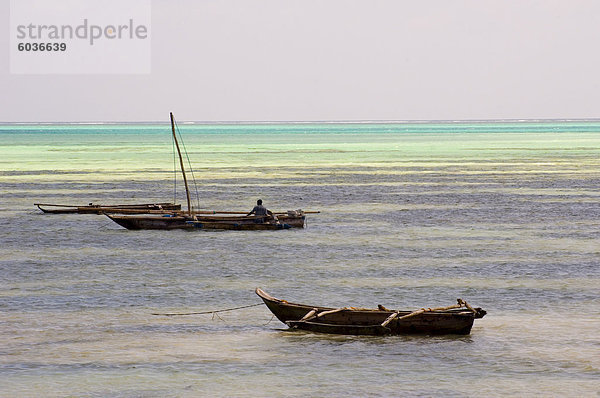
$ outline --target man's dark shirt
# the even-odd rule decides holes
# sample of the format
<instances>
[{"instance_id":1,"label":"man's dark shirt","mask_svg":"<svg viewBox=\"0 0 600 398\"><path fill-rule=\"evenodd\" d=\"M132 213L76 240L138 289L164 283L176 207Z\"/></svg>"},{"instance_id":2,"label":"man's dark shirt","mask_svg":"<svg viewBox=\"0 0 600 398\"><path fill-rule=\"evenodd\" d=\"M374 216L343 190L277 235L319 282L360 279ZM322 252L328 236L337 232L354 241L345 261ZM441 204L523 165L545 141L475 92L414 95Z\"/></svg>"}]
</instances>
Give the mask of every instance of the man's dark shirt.
<instances>
[{"instance_id":1,"label":"man's dark shirt","mask_svg":"<svg viewBox=\"0 0 600 398\"><path fill-rule=\"evenodd\" d=\"M266 216L267 214L267 209L262 205L255 205L253 209L250 214L254 213L257 216Z\"/></svg>"}]
</instances>

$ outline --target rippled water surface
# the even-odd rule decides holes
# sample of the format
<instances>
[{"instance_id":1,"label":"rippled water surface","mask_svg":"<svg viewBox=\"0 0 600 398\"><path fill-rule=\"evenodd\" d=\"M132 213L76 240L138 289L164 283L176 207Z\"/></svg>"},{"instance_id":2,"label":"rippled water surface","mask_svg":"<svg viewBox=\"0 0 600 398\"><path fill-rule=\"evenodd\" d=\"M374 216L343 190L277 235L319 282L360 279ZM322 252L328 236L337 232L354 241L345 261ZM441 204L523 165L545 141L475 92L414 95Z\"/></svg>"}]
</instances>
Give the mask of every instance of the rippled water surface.
<instances>
[{"instance_id":1,"label":"rippled water surface","mask_svg":"<svg viewBox=\"0 0 600 398\"><path fill-rule=\"evenodd\" d=\"M0 396L143 396L383 396L599 396L600 381L600 122L542 123L212 125L180 125L200 196L196 206L205 209L249 210L259 196L271 210L305 209L322 211L308 217L308 228L279 231L126 231L102 215L42 215L32 203L124 203L170 201L174 197L172 144L168 125L86 126L0 126L0 244ZM214 315L164 317L152 313L209 311L260 303L253 291L258 286L278 297L311 305L414 308L450 305L458 296L488 311L488 316L476 321L470 336L351 337L289 332L263 305ZM179 176L176 201L186 203Z\"/></svg>"}]
</instances>

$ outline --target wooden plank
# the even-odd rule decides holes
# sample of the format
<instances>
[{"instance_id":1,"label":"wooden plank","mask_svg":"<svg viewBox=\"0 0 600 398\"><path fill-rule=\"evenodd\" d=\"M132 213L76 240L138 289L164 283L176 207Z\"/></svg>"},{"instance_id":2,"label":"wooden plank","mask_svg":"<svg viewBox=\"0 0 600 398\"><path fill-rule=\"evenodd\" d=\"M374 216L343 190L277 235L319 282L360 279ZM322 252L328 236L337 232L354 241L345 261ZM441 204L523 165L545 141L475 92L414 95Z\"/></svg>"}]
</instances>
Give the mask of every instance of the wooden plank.
<instances>
[{"instance_id":1,"label":"wooden plank","mask_svg":"<svg viewBox=\"0 0 600 398\"><path fill-rule=\"evenodd\" d=\"M394 312L383 322L381 324L382 327L386 327L391 321L397 317L399 313L398 312Z\"/></svg>"},{"instance_id":2,"label":"wooden plank","mask_svg":"<svg viewBox=\"0 0 600 398\"><path fill-rule=\"evenodd\" d=\"M313 308L312 310L307 313L304 317L299 320L301 321L305 321L313 317L318 310L317 308Z\"/></svg>"},{"instance_id":3,"label":"wooden plank","mask_svg":"<svg viewBox=\"0 0 600 398\"><path fill-rule=\"evenodd\" d=\"M327 311L324 311L315 316L318 318L326 315L335 313L343 311L349 309L346 307L341 307L343 308L339 308Z\"/></svg>"}]
</instances>

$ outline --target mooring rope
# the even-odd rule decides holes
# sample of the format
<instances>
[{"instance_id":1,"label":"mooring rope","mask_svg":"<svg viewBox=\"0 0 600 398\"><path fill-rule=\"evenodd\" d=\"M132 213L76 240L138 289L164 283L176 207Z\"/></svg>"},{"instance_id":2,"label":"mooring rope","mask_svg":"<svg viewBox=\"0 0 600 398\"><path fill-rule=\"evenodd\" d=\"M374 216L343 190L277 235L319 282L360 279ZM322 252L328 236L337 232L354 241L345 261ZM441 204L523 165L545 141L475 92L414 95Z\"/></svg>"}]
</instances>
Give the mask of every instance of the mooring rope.
<instances>
[{"instance_id":1,"label":"mooring rope","mask_svg":"<svg viewBox=\"0 0 600 398\"><path fill-rule=\"evenodd\" d=\"M263 303L259 303L255 304L237 307L224 309L208 311L197 312L183 313L151 313L151 315L166 316L180 316L191 315L208 314L212 314L214 315L221 312L233 311L235 310L248 308L263 305Z\"/></svg>"}]
</instances>

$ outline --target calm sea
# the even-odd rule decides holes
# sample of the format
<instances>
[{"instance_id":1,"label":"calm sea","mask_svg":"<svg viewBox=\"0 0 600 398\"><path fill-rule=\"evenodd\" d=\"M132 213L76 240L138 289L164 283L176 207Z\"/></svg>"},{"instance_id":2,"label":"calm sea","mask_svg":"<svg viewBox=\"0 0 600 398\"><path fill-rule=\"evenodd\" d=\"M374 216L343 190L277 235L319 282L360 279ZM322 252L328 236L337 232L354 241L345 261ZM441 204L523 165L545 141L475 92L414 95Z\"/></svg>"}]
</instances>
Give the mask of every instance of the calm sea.
<instances>
[{"instance_id":1,"label":"calm sea","mask_svg":"<svg viewBox=\"0 0 600 398\"><path fill-rule=\"evenodd\" d=\"M120 203L185 201L179 175L175 193L172 148L169 125L0 125L0 397L194 397L198 396L335 397L361 396L458 397L545 396L598 397L600 390L600 122L474 123L179 125L194 173L200 209L249 211L259 197L271 210L318 210L322 213L308 216L308 228L279 231L129 231L98 215L43 215L33 203ZM468 336L351 337L290 332L262 306L212 315L165 317L153 313L210 311L260 303L253 291L258 285L276 297L310 304L414 309L450 305L459 297L488 311Z\"/></svg>"}]
</instances>

